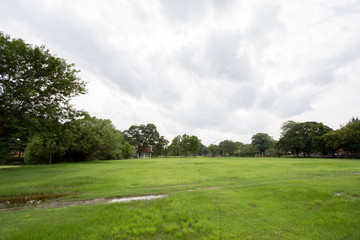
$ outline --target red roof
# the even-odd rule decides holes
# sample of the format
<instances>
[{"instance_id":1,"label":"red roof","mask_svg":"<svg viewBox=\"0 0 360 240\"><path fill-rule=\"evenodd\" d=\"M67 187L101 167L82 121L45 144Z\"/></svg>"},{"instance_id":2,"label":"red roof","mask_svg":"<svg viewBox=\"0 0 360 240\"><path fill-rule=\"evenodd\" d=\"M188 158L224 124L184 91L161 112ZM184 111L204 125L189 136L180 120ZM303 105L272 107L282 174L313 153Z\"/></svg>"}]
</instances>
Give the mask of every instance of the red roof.
<instances>
[{"instance_id":1,"label":"red roof","mask_svg":"<svg viewBox=\"0 0 360 240\"><path fill-rule=\"evenodd\" d=\"M138 146L137 151L139 153L149 153L153 152L152 150L152 146Z\"/></svg>"}]
</instances>

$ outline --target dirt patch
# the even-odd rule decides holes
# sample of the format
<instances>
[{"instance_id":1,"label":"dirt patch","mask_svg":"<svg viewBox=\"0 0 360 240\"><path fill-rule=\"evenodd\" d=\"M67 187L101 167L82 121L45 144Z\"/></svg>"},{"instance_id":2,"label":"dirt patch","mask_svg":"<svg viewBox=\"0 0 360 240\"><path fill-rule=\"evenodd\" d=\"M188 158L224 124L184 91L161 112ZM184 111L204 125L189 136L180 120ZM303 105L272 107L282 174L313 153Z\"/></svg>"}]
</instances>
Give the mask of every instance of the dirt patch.
<instances>
[{"instance_id":1,"label":"dirt patch","mask_svg":"<svg viewBox=\"0 0 360 240\"><path fill-rule=\"evenodd\" d=\"M350 173L340 174L343 175L359 175L360 173L360 172L352 172L354 173Z\"/></svg>"},{"instance_id":2,"label":"dirt patch","mask_svg":"<svg viewBox=\"0 0 360 240\"><path fill-rule=\"evenodd\" d=\"M169 196L168 194L148 195L132 196L123 197L105 198L100 198L85 200L68 201L67 199L59 199L66 196L72 195L74 194L54 194L52 195L30 195L24 196L4 197L0 197L0 211L9 210L18 210L26 208L57 208L73 206L84 206L96 204L102 204L119 203L144 200L146 201L158 199L165 198ZM169 192L197 191L202 190L208 190L221 188L224 186L216 186L212 187L201 187L193 189L175 190Z\"/></svg>"},{"instance_id":3,"label":"dirt patch","mask_svg":"<svg viewBox=\"0 0 360 240\"><path fill-rule=\"evenodd\" d=\"M152 195L135 196L125 197L103 198L99 198L86 200L68 201L65 200L61 201L53 201L56 199L67 195L61 194L63 195L53 195L51 201L48 195L46 199L42 197L40 201L40 196L44 197L44 195L32 195L32 198L27 197L24 200L23 197L10 197L16 200L16 204L10 204L9 197L5 202L1 202L0 206L0 210L18 210L26 208L57 208L73 206L80 206L78 205L84 206L96 204L115 203L127 202L143 200L152 200L157 199L164 198L168 197L168 194ZM33 196L39 196L38 198ZM17 199L21 199L21 203L19 200ZM15 202L13 199L11 202Z\"/></svg>"},{"instance_id":4,"label":"dirt patch","mask_svg":"<svg viewBox=\"0 0 360 240\"><path fill-rule=\"evenodd\" d=\"M0 209L3 208L8 208L21 207L26 205L30 205L34 206L39 204L50 200L57 199L67 196L72 194L40 194L38 195L24 195L16 196L4 197L0 197Z\"/></svg>"}]
</instances>

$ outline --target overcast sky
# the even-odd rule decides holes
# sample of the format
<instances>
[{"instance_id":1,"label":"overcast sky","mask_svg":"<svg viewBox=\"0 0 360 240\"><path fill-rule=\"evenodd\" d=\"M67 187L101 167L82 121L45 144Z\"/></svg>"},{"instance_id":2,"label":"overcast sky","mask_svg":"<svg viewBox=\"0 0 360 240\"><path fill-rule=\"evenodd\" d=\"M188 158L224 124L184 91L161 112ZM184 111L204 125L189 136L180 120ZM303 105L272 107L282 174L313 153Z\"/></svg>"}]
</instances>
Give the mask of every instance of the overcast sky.
<instances>
[{"instance_id":1,"label":"overcast sky","mask_svg":"<svg viewBox=\"0 0 360 240\"><path fill-rule=\"evenodd\" d=\"M360 116L360 0L268 0L241 0L131 0L124 1L96 0L92 1L68 0L57 1L47 0L0 0L0 30L14 38L21 38L31 44L44 45L54 54L76 64L76 68L81 70L80 77L87 82L88 94L74 100L75 106L99 118L110 119L119 130L124 130L135 124L154 123L161 134L171 141L177 134L197 135L206 146L227 139L249 143L253 134L264 131L278 140L282 123L288 120L322 122L335 130L354 116Z\"/></svg>"}]
</instances>

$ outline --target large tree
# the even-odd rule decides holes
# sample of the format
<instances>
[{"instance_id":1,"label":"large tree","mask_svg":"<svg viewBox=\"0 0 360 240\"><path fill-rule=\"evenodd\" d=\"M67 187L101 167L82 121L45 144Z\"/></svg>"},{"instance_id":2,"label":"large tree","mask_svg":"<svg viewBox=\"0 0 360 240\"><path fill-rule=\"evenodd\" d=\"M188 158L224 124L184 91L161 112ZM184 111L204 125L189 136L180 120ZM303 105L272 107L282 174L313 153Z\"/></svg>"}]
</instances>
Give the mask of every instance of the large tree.
<instances>
[{"instance_id":1,"label":"large tree","mask_svg":"<svg viewBox=\"0 0 360 240\"><path fill-rule=\"evenodd\" d=\"M55 118L58 119L67 118L72 112L69 103L70 99L86 92L85 88L85 84L77 75L79 71L74 68L74 64L67 64L65 60L53 55L43 46L33 46L20 39L13 39L6 35L0 32L0 137L5 137L9 134L9 129L27 117Z\"/></svg>"},{"instance_id":2,"label":"large tree","mask_svg":"<svg viewBox=\"0 0 360 240\"><path fill-rule=\"evenodd\" d=\"M196 136L190 136L188 140L188 153L194 155L192 156L196 156L198 153L200 149L201 145L201 140Z\"/></svg>"},{"instance_id":3,"label":"large tree","mask_svg":"<svg viewBox=\"0 0 360 240\"><path fill-rule=\"evenodd\" d=\"M164 136L160 136L159 140L158 141L153 148L154 154L155 156L159 156L161 157L164 153L166 157L166 154L167 156L166 152L169 142Z\"/></svg>"},{"instance_id":4,"label":"large tree","mask_svg":"<svg viewBox=\"0 0 360 240\"><path fill-rule=\"evenodd\" d=\"M278 143L278 148L282 149L282 150L294 152L298 156L302 151L304 154L304 156L310 156L310 154L316 151L319 152L323 152L326 144L322 141L321 137L332 129L321 123L315 122L301 122L287 121L282 126L282 131L281 136Z\"/></svg>"},{"instance_id":5,"label":"large tree","mask_svg":"<svg viewBox=\"0 0 360 240\"><path fill-rule=\"evenodd\" d=\"M123 136L121 132L115 128L111 121L107 119L100 119L86 115L84 118L75 120L69 122L69 128L72 133L72 139L71 144L68 151L69 153L69 157L73 159L73 161L87 161L95 159L114 159L118 158L121 154L121 144L123 140Z\"/></svg>"},{"instance_id":6,"label":"large tree","mask_svg":"<svg viewBox=\"0 0 360 240\"><path fill-rule=\"evenodd\" d=\"M181 154L181 148L182 150L181 143L181 135L179 135L175 137L174 138L171 143L169 147L170 153L171 155L176 156L180 156Z\"/></svg>"},{"instance_id":7,"label":"large tree","mask_svg":"<svg viewBox=\"0 0 360 240\"><path fill-rule=\"evenodd\" d=\"M77 75L79 71L74 68L74 64L67 64L65 60L52 55L44 46L33 46L20 39L13 39L6 35L0 32L0 155L1 161L6 161L11 150L23 151L28 142L37 134L42 130L37 127L41 126L40 122L45 121L64 121L73 117L80 113L73 109L69 103L72 98L86 92L85 83ZM47 149L54 149L52 146Z\"/></svg>"},{"instance_id":8,"label":"large tree","mask_svg":"<svg viewBox=\"0 0 360 240\"><path fill-rule=\"evenodd\" d=\"M219 143L220 150L222 155L226 156L230 156L234 154L235 150L236 150L237 144L236 145L233 141L229 140L225 140Z\"/></svg>"},{"instance_id":9,"label":"large tree","mask_svg":"<svg viewBox=\"0 0 360 240\"><path fill-rule=\"evenodd\" d=\"M253 134L251 144L255 146L260 156L264 156L267 149L272 148L275 144L276 141L270 136L266 133L258 133L254 135Z\"/></svg>"},{"instance_id":10,"label":"large tree","mask_svg":"<svg viewBox=\"0 0 360 240\"><path fill-rule=\"evenodd\" d=\"M353 118L342 130L344 135L343 142L343 146L344 150L351 154L352 157L359 157L360 155L360 122L358 118Z\"/></svg>"},{"instance_id":11,"label":"large tree","mask_svg":"<svg viewBox=\"0 0 360 240\"><path fill-rule=\"evenodd\" d=\"M122 146L123 137L120 131L115 129L110 120L94 118L86 114L83 118L70 121L62 124L62 123L54 121L44 123L48 131L41 131L36 134L26 148L25 161L32 164L41 163L48 163L64 161L78 162L79 161L88 161L96 159L115 159L120 157L123 149Z\"/></svg>"},{"instance_id":12,"label":"large tree","mask_svg":"<svg viewBox=\"0 0 360 240\"><path fill-rule=\"evenodd\" d=\"M146 125L143 124L139 125L131 125L129 129L124 131L124 137L126 141L127 141L134 146L147 146L151 145L153 146L158 143L159 143L160 136L155 125L151 123L150 123Z\"/></svg>"},{"instance_id":13,"label":"large tree","mask_svg":"<svg viewBox=\"0 0 360 240\"><path fill-rule=\"evenodd\" d=\"M210 144L208 147L208 150L211 156L215 156L219 154L220 152L220 147L218 145L214 144Z\"/></svg>"},{"instance_id":14,"label":"large tree","mask_svg":"<svg viewBox=\"0 0 360 240\"><path fill-rule=\"evenodd\" d=\"M331 153L332 157L335 157L335 153L340 149L344 147L344 131L342 130L334 130L336 131L331 131L325 134L321 137L321 140L325 143L326 151L329 153Z\"/></svg>"}]
</instances>

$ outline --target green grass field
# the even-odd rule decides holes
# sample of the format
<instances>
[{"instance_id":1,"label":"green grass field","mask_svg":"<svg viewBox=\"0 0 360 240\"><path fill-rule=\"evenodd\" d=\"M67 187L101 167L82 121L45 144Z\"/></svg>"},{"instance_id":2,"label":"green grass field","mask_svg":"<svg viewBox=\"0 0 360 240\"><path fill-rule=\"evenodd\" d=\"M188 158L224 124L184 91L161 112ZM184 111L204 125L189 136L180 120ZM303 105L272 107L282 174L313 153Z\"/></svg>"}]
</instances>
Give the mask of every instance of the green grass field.
<instances>
[{"instance_id":1,"label":"green grass field","mask_svg":"<svg viewBox=\"0 0 360 240\"><path fill-rule=\"evenodd\" d=\"M0 239L198 239L360 239L360 160L332 159L261 158L157 158L114 161L99 161L87 163L68 163L64 164L14 167L0 166L0 196L4 199L9 196L49 194L65 194L61 198L48 201L73 202L79 200L169 193L167 198L145 201L136 201L125 203L79 205L57 208L45 207L39 208L29 205L6 209L0 209Z\"/></svg>"}]
</instances>

